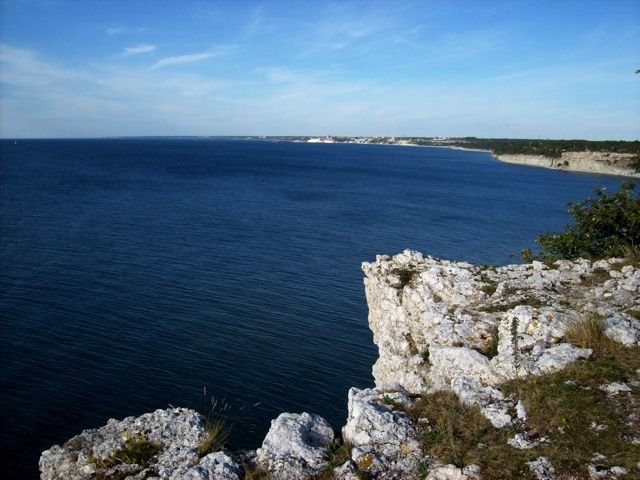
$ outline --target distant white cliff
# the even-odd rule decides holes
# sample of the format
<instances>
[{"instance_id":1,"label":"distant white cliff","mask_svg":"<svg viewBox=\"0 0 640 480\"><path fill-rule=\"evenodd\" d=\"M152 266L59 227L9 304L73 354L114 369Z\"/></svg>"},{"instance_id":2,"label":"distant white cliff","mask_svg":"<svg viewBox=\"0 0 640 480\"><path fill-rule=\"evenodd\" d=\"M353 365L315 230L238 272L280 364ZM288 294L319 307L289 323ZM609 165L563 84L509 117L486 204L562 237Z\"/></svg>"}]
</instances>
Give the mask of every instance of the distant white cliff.
<instances>
[{"instance_id":1,"label":"distant white cliff","mask_svg":"<svg viewBox=\"0 0 640 480\"><path fill-rule=\"evenodd\" d=\"M555 158L539 155L507 154L493 155L500 161L507 163L547 168L567 171L610 175L625 176L640 178L640 172L635 172L631 165L634 155L630 154L609 152L563 152L561 158Z\"/></svg>"}]
</instances>

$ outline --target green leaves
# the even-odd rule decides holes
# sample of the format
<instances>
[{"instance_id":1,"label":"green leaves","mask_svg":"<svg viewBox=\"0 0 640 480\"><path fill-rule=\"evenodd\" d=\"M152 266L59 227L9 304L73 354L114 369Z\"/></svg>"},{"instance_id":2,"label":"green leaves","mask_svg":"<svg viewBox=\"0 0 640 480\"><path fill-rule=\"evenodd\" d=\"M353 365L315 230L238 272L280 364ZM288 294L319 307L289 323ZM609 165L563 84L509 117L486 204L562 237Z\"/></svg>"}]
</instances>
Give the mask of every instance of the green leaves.
<instances>
[{"instance_id":1,"label":"green leaves","mask_svg":"<svg viewBox=\"0 0 640 480\"><path fill-rule=\"evenodd\" d=\"M574 223L567 226L564 233L548 233L538 236L537 243L543 247L543 252L535 257L529 250L522 253L525 261L538 259L549 262L559 259L572 259L581 258L596 259L608 257L623 257L637 254L640 247L640 198L634 190L636 186L631 182L624 182L617 193L609 194L602 188L594 190L595 196L578 203L569 205L569 212L574 218Z\"/></svg>"}]
</instances>

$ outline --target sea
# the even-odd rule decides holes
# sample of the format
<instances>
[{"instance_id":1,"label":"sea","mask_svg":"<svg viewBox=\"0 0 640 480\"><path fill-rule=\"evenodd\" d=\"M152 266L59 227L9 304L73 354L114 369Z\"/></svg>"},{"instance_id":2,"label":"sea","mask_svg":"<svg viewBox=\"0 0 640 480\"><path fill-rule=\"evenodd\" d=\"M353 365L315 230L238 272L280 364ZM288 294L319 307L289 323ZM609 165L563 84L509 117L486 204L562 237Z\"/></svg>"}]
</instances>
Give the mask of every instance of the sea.
<instances>
[{"instance_id":1,"label":"sea","mask_svg":"<svg viewBox=\"0 0 640 480\"><path fill-rule=\"evenodd\" d=\"M437 148L344 144L319 144L207 138L127 138L82 140L5 140L0 142L0 349L1 358L0 455L2 478L37 479L40 452L87 429L100 427L110 418L122 418L173 406L190 407L206 413L214 401L231 426L231 449L259 448L273 418L282 412L312 412L325 416L336 429L346 422L348 388L373 386L371 367L378 355L368 326L361 263L409 248L440 258L496 265L520 262L519 251L534 246L538 234L561 230L570 220L566 203L581 201L599 186L616 191L621 178L554 171L497 162L489 153Z\"/></svg>"}]
</instances>

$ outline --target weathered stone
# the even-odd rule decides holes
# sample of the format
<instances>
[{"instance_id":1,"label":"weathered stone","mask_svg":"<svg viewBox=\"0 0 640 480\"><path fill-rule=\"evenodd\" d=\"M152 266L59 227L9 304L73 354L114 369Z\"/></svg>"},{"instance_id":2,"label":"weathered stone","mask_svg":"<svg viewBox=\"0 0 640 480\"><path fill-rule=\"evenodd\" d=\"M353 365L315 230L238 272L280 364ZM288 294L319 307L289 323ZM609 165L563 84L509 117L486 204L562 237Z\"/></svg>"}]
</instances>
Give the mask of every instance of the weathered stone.
<instances>
[{"instance_id":1,"label":"weathered stone","mask_svg":"<svg viewBox=\"0 0 640 480\"><path fill-rule=\"evenodd\" d=\"M513 402L505 400L501 391L491 386L484 386L477 380L466 377L456 377L451 383L451 389L458 397L463 404L468 405L478 405L482 413L492 424L495 428L502 428L512 423L512 419L508 412L513 406Z\"/></svg>"},{"instance_id":2,"label":"weathered stone","mask_svg":"<svg viewBox=\"0 0 640 480\"><path fill-rule=\"evenodd\" d=\"M334 440L334 432L328 422L320 416L306 413L299 414L283 413L271 422L271 427L264 440L261 448L257 449L257 461L261 467L265 469L273 480L301 480L318 473L326 467L328 455L327 445Z\"/></svg>"},{"instance_id":3,"label":"weathered stone","mask_svg":"<svg viewBox=\"0 0 640 480\"><path fill-rule=\"evenodd\" d=\"M640 344L640 321L637 319L623 313L614 313L605 320L603 327L605 335L615 341L621 343L626 346L632 346Z\"/></svg>"},{"instance_id":4,"label":"weathered stone","mask_svg":"<svg viewBox=\"0 0 640 480\"><path fill-rule=\"evenodd\" d=\"M544 457L540 457L536 459L527 463L532 474L535 476L536 480L556 480L557 478L555 471L548 458Z\"/></svg>"},{"instance_id":5,"label":"weathered stone","mask_svg":"<svg viewBox=\"0 0 640 480\"><path fill-rule=\"evenodd\" d=\"M347 422L343 429L343 437L345 441L353 446L352 459L359 469L366 472L376 478L395 479L410 478L417 470L422 455L415 427L404 413L392 410L385 402L385 392L375 389L369 389L361 390L353 388L349 390L348 405L348 417Z\"/></svg>"},{"instance_id":6,"label":"weathered stone","mask_svg":"<svg viewBox=\"0 0 640 480\"><path fill-rule=\"evenodd\" d=\"M207 455L201 459L199 464L187 471L183 478L185 480L240 480L242 477L242 471L238 465L229 456L222 452L216 452Z\"/></svg>"},{"instance_id":7,"label":"weathered stone","mask_svg":"<svg viewBox=\"0 0 640 480\"><path fill-rule=\"evenodd\" d=\"M608 384L602 385L598 388L603 391L610 395L615 395L620 393L624 393L631 392L631 389L627 384L614 382Z\"/></svg>"},{"instance_id":8,"label":"weathered stone","mask_svg":"<svg viewBox=\"0 0 640 480\"><path fill-rule=\"evenodd\" d=\"M353 461L349 460L339 467L335 468L333 472L333 480L359 480L357 473L357 468Z\"/></svg>"},{"instance_id":9,"label":"weathered stone","mask_svg":"<svg viewBox=\"0 0 640 480\"><path fill-rule=\"evenodd\" d=\"M137 417L129 417L119 421L112 419L104 426L98 429L84 431L61 446L56 445L42 453L39 464L42 480L57 479L76 480L93 478L110 470L110 468L98 468L96 462L108 462L115 452L124 448L128 440L152 442L160 447L159 453L149 460L148 472L152 477L164 479L180 479L191 467L199 462L198 447L204 433L204 418L195 411L181 408L165 410L160 410ZM144 468L139 465L118 465L111 467L112 472L129 473L133 475L143 472Z\"/></svg>"},{"instance_id":10,"label":"weathered stone","mask_svg":"<svg viewBox=\"0 0 640 480\"><path fill-rule=\"evenodd\" d=\"M591 351L563 342L567 326L585 316L583 312L594 312L606 316L605 333L626 345L636 340L636 319L620 311L637 299L640 271L631 266L618 269L619 258L593 262L586 260L558 261L552 269L540 262L485 269L465 263L434 259L407 250L395 256L379 256L374 263L364 263L365 288L369 305L369 322L380 355L372 370L378 388L403 387L414 394L452 388L465 404L478 406L495 427L503 427L513 422L509 413L517 400L501 400L498 385L505 380L554 372L591 355ZM490 360L480 353L497 341L497 355ZM601 270L617 272L601 283L595 281ZM527 421L524 413L520 421Z\"/></svg>"},{"instance_id":11,"label":"weathered stone","mask_svg":"<svg viewBox=\"0 0 640 480\"><path fill-rule=\"evenodd\" d=\"M517 433L514 437L507 440L507 443L513 447L519 449L529 449L537 447L541 444L543 439L532 439L528 437L525 433Z\"/></svg>"},{"instance_id":12,"label":"weathered stone","mask_svg":"<svg viewBox=\"0 0 640 480\"><path fill-rule=\"evenodd\" d=\"M445 347L434 345L429 350L429 359L431 363L430 376L432 383L434 389L450 388L452 380L459 376L476 379L482 384L489 385L497 383L497 378L491 367L489 360L485 356L474 350L462 347Z\"/></svg>"},{"instance_id":13,"label":"weathered stone","mask_svg":"<svg viewBox=\"0 0 640 480\"><path fill-rule=\"evenodd\" d=\"M426 480L468 480L470 477L463 473L461 469L456 467L453 465L441 465L435 467L430 470L428 476L427 474Z\"/></svg>"}]
</instances>

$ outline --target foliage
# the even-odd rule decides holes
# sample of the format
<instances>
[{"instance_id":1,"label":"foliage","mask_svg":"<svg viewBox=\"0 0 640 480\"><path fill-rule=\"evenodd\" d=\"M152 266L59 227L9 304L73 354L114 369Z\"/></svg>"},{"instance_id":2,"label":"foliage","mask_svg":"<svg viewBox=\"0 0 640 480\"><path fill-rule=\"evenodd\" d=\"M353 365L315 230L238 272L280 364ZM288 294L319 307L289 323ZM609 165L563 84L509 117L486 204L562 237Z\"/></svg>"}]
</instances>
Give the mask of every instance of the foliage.
<instances>
[{"instance_id":1,"label":"foliage","mask_svg":"<svg viewBox=\"0 0 640 480\"><path fill-rule=\"evenodd\" d=\"M574 223L567 226L564 233L547 233L539 236L536 242L544 248L541 254L535 255L528 249L522 254L525 261L536 259L547 261L582 258L595 259L618 256L622 257L637 254L640 243L640 196L634 191L635 185L631 182L624 182L617 193L607 194L603 188L595 190L595 197L569 205L569 213L574 217Z\"/></svg>"},{"instance_id":2,"label":"foliage","mask_svg":"<svg viewBox=\"0 0 640 480\"><path fill-rule=\"evenodd\" d=\"M489 345L487 346L485 350L481 352L490 359L498 355L499 337L499 330L497 326L494 326L491 331L491 337Z\"/></svg>"},{"instance_id":3,"label":"foliage","mask_svg":"<svg viewBox=\"0 0 640 480\"><path fill-rule=\"evenodd\" d=\"M640 141L592 141L575 139L563 140L535 139L521 139L487 138L466 137L448 140L449 145L493 151L496 155L511 154L540 155L555 158L560 158L563 152L608 152L640 154ZM439 144L432 139L417 138L411 140L415 143L425 145Z\"/></svg>"}]
</instances>

